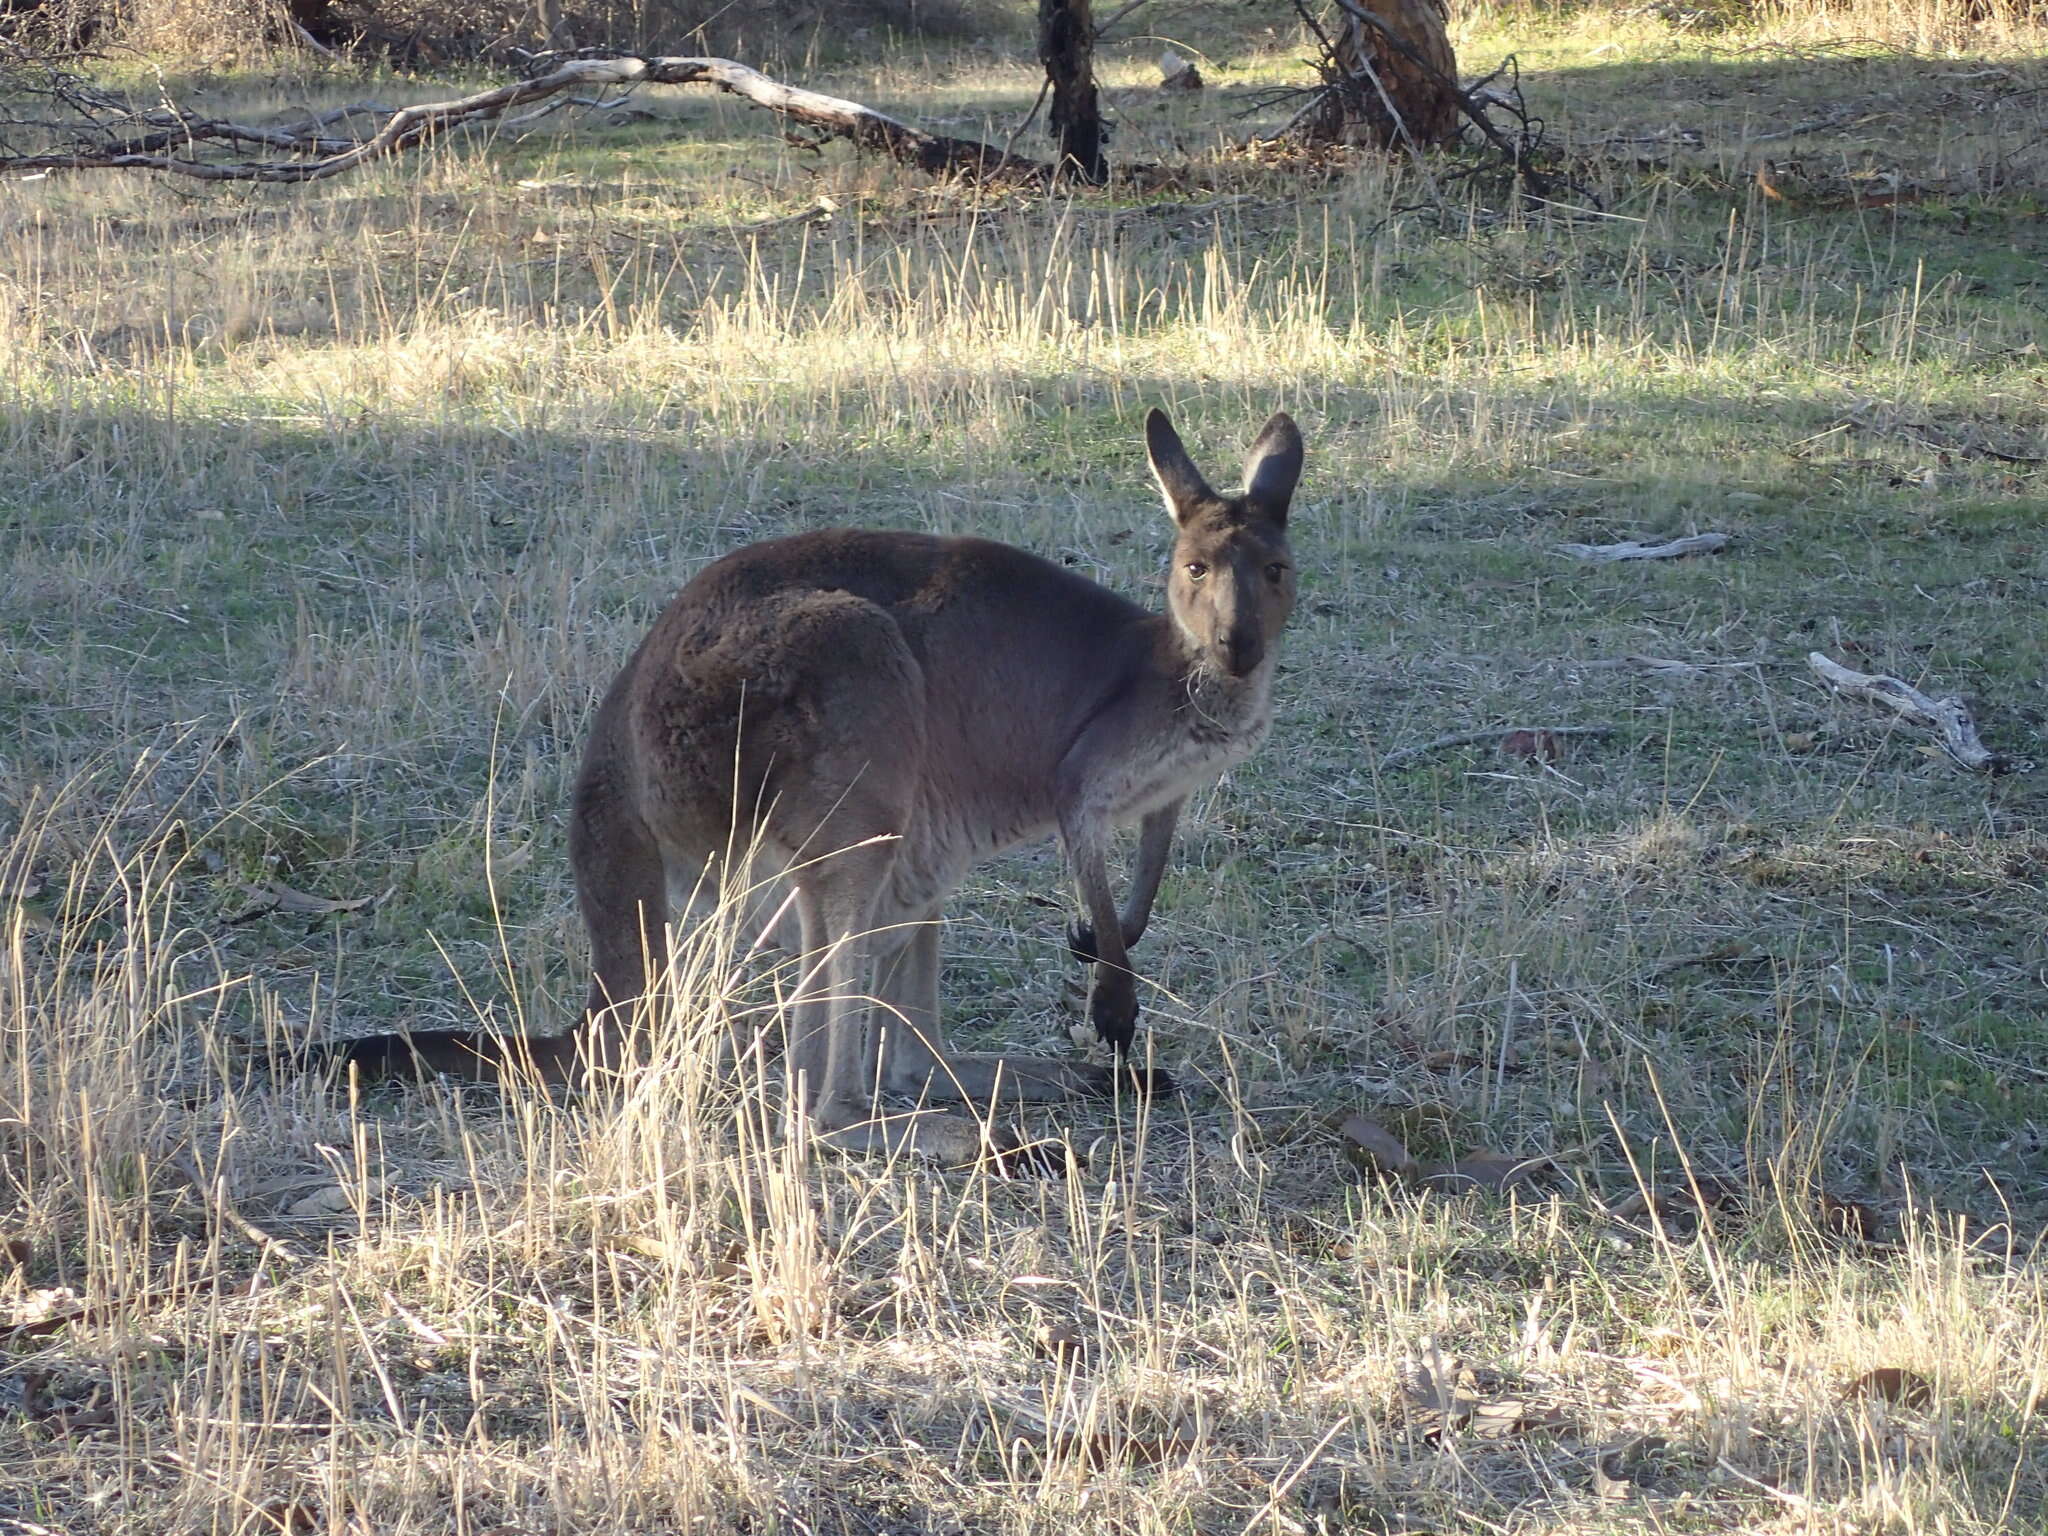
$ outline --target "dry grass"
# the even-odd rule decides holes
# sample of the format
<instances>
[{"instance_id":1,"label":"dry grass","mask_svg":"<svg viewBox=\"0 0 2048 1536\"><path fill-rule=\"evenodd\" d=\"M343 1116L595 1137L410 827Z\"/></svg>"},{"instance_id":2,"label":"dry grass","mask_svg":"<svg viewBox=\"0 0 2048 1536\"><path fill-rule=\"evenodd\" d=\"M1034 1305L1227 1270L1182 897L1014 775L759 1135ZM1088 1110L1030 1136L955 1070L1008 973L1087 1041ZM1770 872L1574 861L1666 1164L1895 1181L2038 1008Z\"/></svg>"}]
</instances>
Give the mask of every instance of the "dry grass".
<instances>
[{"instance_id":1,"label":"dry grass","mask_svg":"<svg viewBox=\"0 0 2048 1536\"><path fill-rule=\"evenodd\" d=\"M883 169L787 151L737 108L660 99L657 124L564 123L298 193L59 179L0 186L0 1532L579 1532L2048 1530L2048 1295L2038 1250L2048 1108L2048 805L2038 774L1972 781L1805 680L1807 649L1973 696L1994 745L2043 757L2042 346L2042 41L2017 7L1971 26L1945 1L1742 22L1513 10L1460 20L1469 65L1521 46L1531 92L1616 216L1497 218L1479 201L1389 217L1422 194L1409 168L1359 164L1317 182L1209 154L1237 93L1291 73L1286 41L1189 31L1222 95L1156 110L1120 65L1126 153L1195 153L1215 185L1182 201L967 205ZM1301 416L1313 453L1296 539L1306 582L1273 745L1192 813L1146 954L1157 1048L1194 1086L1150 1111L1060 1113L1089 1167L1062 1185L814 1157L715 1063L773 1007L713 928L699 935L657 1066L600 1103L337 1089L288 1065L307 1033L566 1019L583 985L558 812L590 704L667 591L738 541L836 519L996 534L1147 591L1162 538L1132 424L1159 400L1211 463L1279 404ZM1036 849L982 871L953 913L947 1005L971 1041L1066 1049L1055 859ZM1324 1117L1369 1114L1429 1158L1482 1148L1550 1163L1510 1199L1384 1187L1356 1172ZM835 82L937 120L1012 122L1035 88L1026 63L891 58ZM1891 172L1926 195L1878 212L1766 201L1748 177L1765 153L1838 177ZM1547 764L1465 746L1381 775L1386 750L1490 723L1615 726ZM1741 536L1731 554L1681 565L1584 569L1551 545L1713 527ZM359 81L188 81L249 112L364 94ZM1681 676L1616 663L1638 653L1707 665Z\"/></svg>"}]
</instances>

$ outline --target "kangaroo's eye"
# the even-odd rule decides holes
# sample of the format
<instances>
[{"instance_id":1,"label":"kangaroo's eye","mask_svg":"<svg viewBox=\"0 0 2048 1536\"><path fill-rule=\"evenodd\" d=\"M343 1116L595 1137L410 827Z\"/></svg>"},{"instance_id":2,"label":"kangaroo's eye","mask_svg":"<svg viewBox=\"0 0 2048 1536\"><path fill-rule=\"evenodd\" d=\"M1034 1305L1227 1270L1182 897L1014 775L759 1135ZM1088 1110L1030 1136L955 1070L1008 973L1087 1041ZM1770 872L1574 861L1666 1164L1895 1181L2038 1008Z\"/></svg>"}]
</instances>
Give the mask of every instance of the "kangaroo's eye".
<instances>
[{"instance_id":1,"label":"kangaroo's eye","mask_svg":"<svg viewBox=\"0 0 2048 1536\"><path fill-rule=\"evenodd\" d=\"M1191 580L1200 581L1208 574L1209 568L1206 563L1197 561L1187 563L1184 569Z\"/></svg>"},{"instance_id":2,"label":"kangaroo's eye","mask_svg":"<svg viewBox=\"0 0 2048 1536\"><path fill-rule=\"evenodd\" d=\"M1268 565L1265 569L1265 575L1270 582L1277 584L1281 582L1286 574L1287 568L1283 563L1275 562Z\"/></svg>"}]
</instances>

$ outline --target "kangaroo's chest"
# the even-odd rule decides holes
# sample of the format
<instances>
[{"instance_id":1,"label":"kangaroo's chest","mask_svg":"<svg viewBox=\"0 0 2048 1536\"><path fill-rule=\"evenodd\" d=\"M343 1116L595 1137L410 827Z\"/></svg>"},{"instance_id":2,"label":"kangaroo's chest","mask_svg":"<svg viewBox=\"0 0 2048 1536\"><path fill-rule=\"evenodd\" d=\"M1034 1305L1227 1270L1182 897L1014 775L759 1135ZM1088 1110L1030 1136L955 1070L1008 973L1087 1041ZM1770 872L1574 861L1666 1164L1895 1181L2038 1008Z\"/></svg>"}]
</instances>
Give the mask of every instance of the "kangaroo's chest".
<instances>
[{"instance_id":1,"label":"kangaroo's chest","mask_svg":"<svg viewBox=\"0 0 2048 1536\"><path fill-rule=\"evenodd\" d=\"M1162 741L1147 743L1127 755L1112 796L1117 821L1133 820L1214 783L1222 774L1251 755L1267 735L1272 717L1270 695L1262 686L1238 698L1216 698L1193 694L1175 714L1175 729Z\"/></svg>"}]
</instances>

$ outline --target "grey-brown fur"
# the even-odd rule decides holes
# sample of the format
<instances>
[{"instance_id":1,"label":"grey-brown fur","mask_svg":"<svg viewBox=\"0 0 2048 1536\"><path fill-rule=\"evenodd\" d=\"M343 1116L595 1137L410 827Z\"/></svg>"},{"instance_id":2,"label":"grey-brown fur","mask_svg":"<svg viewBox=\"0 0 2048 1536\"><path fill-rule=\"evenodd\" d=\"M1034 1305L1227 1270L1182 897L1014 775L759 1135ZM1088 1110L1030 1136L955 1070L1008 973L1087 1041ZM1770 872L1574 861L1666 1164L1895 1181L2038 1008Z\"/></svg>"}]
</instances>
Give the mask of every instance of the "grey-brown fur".
<instances>
[{"instance_id":1,"label":"grey-brown fur","mask_svg":"<svg viewBox=\"0 0 2048 1536\"><path fill-rule=\"evenodd\" d=\"M959 1054L946 1049L939 1017L938 925L945 899L973 865L1006 848L1056 831L1069 854L1085 918L1071 942L1094 963L1089 1016L1121 1055L1133 1037L1138 1007L1127 951L1144 932L1182 802L1256 747L1269 725L1273 656L1296 590L1284 523L1303 455L1294 422L1276 414L1253 447L1242 494L1210 490L1162 412L1147 417L1148 455L1177 527L1167 614L1153 613L1035 555L980 539L832 529L747 546L706 567L670 603L610 688L596 715L575 792L569 847L595 971L585 1021L561 1040L524 1042L536 1068L551 1078L622 1058L621 1027L664 967L671 895L728 874L793 896L802 974L786 1062L815 1130L842 1147L905 1146L953 1158L982 1145L978 1121L928 1109L884 1118L877 1099L1045 1098L1108 1086L1108 1073L1047 1058ZM1114 826L1137 821L1142 833L1130 893L1118 911L1104 861Z\"/></svg>"}]
</instances>

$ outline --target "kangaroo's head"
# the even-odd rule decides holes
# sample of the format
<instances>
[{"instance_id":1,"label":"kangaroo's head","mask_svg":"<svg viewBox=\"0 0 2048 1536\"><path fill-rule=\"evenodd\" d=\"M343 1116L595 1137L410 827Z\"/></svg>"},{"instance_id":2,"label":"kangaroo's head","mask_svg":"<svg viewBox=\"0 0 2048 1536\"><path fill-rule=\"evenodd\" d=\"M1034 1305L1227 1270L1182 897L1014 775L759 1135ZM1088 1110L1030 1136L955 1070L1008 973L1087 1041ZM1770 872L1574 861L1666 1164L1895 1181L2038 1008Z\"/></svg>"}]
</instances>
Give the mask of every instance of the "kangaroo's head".
<instances>
[{"instance_id":1,"label":"kangaroo's head","mask_svg":"<svg viewBox=\"0 0 2048 1536\"><path fill-rule=\"evenodd\" d=\"M1297 584L1285 527L1290 503L1303 463L1303 442L1294 421L1283 412L1272 416L1248 453L1243 491L1229 496L1213 490L1191 460L1165 413L1153 408L1145 422L1149 460L1178 531L1168 583L1169 612L1201 668L1235 678L1248 677L1267 658L1292 609Z\"/></svg>"}]
</instances>

